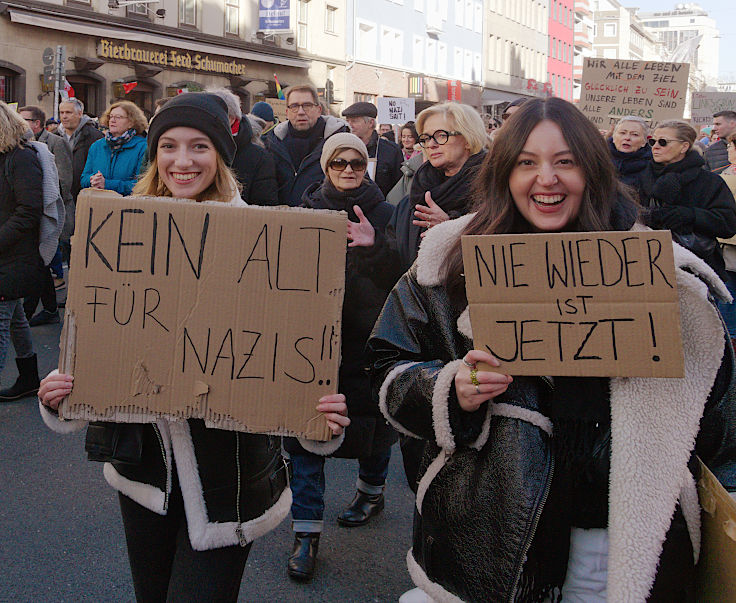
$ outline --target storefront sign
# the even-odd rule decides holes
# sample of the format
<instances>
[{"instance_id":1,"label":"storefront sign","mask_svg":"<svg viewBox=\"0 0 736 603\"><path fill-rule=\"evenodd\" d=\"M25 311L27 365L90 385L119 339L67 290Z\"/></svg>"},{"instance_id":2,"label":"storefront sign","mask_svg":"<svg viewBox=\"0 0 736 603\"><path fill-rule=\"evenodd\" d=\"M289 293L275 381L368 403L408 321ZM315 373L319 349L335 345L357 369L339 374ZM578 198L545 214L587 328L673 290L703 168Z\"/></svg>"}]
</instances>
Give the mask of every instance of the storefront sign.
<instances>
[{"instance_id":1,"label":"storefront sign","mask_svg":"<svg viewBox=\"0 0 736 603\"><path fill-rule=\"evenodd\" d=\"M644 118L649 121L653 128L657 122L669 119L682 119L685 105L690 64L684 63L655 62L593 58L585 58L582 80L582 90L579 108L595 125L606 128L623 117L631 115Z\"/></svg>"},{"instance_id":2,"label":"storefront sign","mask_svg":"<svg viewBox=\"0 0 736 603\"><path fill-rule=\"evenodd\" d=\"M291 5L291 0L259 0L259 31L270 34L277 33L290 33L292 30L290 21Z\"/></svg>"},{"instance_id":3,"label":"storefront sign","mask_svg":"<svg viewBox=\"0 0 736 603\"><path fill-rule=\"evenodd\" d=\"M248 69L246 64L233 60L225 60L205 54L187 52L180 49L163 49L155 47L141 46L101 38L97 47L97 54L100 58L156 65L176 69L233 75L244 75Z\"/></svg>"},{"instance_id":4,"label":"storefront sign","mask_svg":"<svg viewBox=\"0 0 736 603\"><path fill-rule=\"evenodd\" d=\"M462 84L460 80L447 80L447 100L452 101L461 102L462 92Z\"/></svg>"}]
</instances>

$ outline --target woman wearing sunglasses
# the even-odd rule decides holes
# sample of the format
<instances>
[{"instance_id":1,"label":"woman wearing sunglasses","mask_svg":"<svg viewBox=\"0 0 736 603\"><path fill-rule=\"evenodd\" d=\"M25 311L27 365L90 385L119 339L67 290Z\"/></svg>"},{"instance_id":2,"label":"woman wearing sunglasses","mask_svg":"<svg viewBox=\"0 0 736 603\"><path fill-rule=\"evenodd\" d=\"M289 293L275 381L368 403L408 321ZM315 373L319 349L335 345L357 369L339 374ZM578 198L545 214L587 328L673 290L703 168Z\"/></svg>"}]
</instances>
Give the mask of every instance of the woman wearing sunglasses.
<instances>
[{"instance_id":1,"label":"woman wearing sunglasses","mask_svg":"<svg viewBox=\"0 0 736 603\"><path fill-rule=\"evenodd\" d=\"M697 135L696 131L685 122L673 120L660 123L649 142L652 149L653 160L641 174L639 189L640 202L648 209L643 216L646 224L655 229L668 229L672 231L673 239L698 255L710 265L722 279L726 279L724 260L716 238L729 238L736 233L736 208L733 195L722 178L703 169L704 160L693 148Z\"/></svg>"},{"instance_id":2,"label":"woman wearing sunglasses","mask_svg":"<svg viewBox=\"0 0 736 603\"><path fill-rule=\"evenodd\" d=\"M339 446L302 447L303 441L285 437L284 444L292 459L292 515L295 540L287 568L289 577L298 581L307 581L313 577L323 520L325 482L324 465L326 454L359 459L357 492L353 500L338 516L337 522L346 528L363 525L384 508L383 492L390 458L390 449L396 438L395 433L383 420L371 393L364 347L388 293L389 287L378 288L362 271L364 252L349 242L347 256L341 339L341 361L339 371L339 393L344 394L353 428ZM303 205L310 208L346 211L349 217L347 236L349 240L356 236L356 229L368 227L382 233L393 214L393 207L386 202L380 188L367 175L368 152L364 143L352 133L337 133L328 138L323 148L320 162L326 177L322 183L315 183L306 190L302 198Z\"/></svg>"}]
</instances>

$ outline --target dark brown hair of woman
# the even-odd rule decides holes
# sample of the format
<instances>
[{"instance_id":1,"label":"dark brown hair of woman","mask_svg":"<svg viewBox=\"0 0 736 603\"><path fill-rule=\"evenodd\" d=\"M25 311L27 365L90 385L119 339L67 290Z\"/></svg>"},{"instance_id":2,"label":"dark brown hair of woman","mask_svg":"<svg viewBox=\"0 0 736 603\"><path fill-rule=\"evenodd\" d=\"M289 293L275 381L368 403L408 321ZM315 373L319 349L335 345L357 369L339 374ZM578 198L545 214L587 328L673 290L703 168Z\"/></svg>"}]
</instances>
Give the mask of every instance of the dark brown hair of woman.
<instances>
[{"instance_id":1,"label":"dark brown hair of woman","mask_svg":"<svg viewBox=\"0 0 736 603\"><path fill-rule=\"evenodd\" d=\"M517 210L509 189L509 179L530 134L541 121L548 120L558 125L577 163L583 171L586 185L578 217L566 230L579 232L612 230L612 210L619 202L630 207L629 211L636 213L636 205L626 187L619 182L606 141L595 126L573 104L558 98L527 100L496 133L492 151L488 153L474 184L474 209L476 213L462 233L469 235L499 234L532 232L532 228ZM452 301L460 307L464 306L465 292L461 243L459 237L449 251L444 263L444 281Z\"/></svg>"}]
</instances>

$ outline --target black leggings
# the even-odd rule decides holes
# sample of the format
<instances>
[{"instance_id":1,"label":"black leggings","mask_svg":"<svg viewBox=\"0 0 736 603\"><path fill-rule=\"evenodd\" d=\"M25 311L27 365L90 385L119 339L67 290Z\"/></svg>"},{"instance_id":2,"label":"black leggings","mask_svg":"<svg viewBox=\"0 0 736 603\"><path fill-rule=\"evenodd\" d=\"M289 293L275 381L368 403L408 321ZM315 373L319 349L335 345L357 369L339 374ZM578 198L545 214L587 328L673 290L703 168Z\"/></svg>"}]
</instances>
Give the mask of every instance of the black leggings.
<instances>
[{"instance_id":1,"label":"black leggings","mask_svg":"<svg viewBox=\"0 0 736 603\"><path fill-rule=\"evenodd\" d=\"M120 493L119 498L135 592L138 603L236 602L251 543L245 547L231 546L204 551L194 551L191 546L180 488L175 481L169 500L168 512L165 516L152 512Z\"/></svg>"}]
</instances>

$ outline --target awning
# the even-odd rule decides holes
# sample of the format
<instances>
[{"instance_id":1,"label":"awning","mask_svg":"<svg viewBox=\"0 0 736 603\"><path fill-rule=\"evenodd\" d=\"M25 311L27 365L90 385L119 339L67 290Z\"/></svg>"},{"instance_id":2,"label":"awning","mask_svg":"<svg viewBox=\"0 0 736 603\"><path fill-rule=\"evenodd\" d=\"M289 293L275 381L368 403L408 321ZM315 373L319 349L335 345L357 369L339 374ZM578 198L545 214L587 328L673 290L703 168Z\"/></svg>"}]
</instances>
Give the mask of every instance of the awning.
<instances>
[{"instance_id":1,"label":"awning","mask_svg":"<svg viewBox=\"0 0 736 603\"><path fill-rule=\"evenodd\" d=\"M56 15L52 16L45 16L13 8L9 8L11 22L62 31L66 33L77 33L94 37L106 37L142 43L147 43L204 53L214 54L228 57L305 69L310 67L311 61L302 59L264 54L240 49L167 36L150 32L128 30L97 24L82 23L77 20L63 18Z\"/></svg>"},{"instance_id":2,"label":"awning","mask_svg":"<svg viewBox=\"0 0 736 603\"><path fill-rule=\"evenodd\" d=\"M484 89L481 99L482 105L494 105L506 102L510 102L524 95L521 94L513 94L508 92L492 89Z\"/></svg>"}]
</instances>

